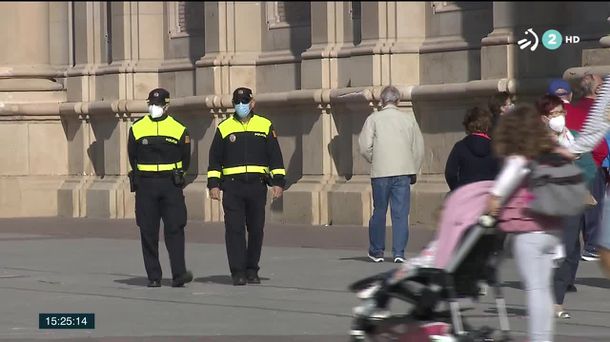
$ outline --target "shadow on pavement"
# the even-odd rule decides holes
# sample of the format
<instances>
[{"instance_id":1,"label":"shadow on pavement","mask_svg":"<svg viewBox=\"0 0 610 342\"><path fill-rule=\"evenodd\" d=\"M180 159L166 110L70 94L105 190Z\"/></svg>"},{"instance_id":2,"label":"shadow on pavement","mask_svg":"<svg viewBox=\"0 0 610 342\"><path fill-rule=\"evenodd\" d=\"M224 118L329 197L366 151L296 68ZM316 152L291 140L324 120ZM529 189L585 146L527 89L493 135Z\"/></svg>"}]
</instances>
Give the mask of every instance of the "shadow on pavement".
<instances>
[{"instance_id":1,"label":"shadow on pavement","mask_svg":"<svg viewBox=\"0 0 610 342\"><path fill-rule=\"evenodd\" d=\"M194 280L195 282L204 283L210 283L226 285L231 285L233 284L232 279L229 275L212 275L214 276L201 277ZM261 281L266 281L270 280L270 278L262 277L260 277Z\"/></svg>"},{"instance_id":2,"label":"shadow on pavement","mask_svg":"<svg viewBox=\"0 0 610 342\"><path fill-rule=\"evenodd\" d=\"M114 280L114 282L127 285L135 286L139 286L146 287L148 283L148 279L145 277L135 277L131 278ZM171 280L169 279L162 279L161 282L162 286L171 286Z\"/></svg>"},{"instance_id":3,"label":"shadow on pavement","mask_svg":"<svg viewBox=\"0 0 610 342\"><path fill-rule=\"evenodd\" d=\"M509 316L509 317L513 317L517 316L519 317L523 317L527 316L527 311L526 309L510 307L507 307L506 309ZM490 308L485 310L484 312L490 314L498 314L497 310L494 306L494 308Z\"/></svg>"},{"instance_id":4,"label":"shadow on pavement","mask_svg":"<svg viewBox=\"0 0 610 342\"><path fill-rule=\"evenodd\" d=\"M602 278L593 278L587 277L589 278L577 278L575 282L576 285L581 285L600 288L606 289L610 289L610 279Z\"/></svg>"},{"instance_id":5,"label":"shadow on pavement","mask_svg":"<svg viewBox=\"0 0 610 342\"><path fill-rule=\"evenodd\" d=\"M232 285L232 279L230 276L226 275L215 275L211 276L197 278L193 281L195 282L204 283L211 283L227 285Z\"/></svg>"},{"instance_id":6,"label":"shadow on pavement","mask_svg":"<svg viewBox=\"0 0 610 342\"><path fill-rule=\"evenodd\" d=\"M363 262L372 263L371 259L370 259L366 256L362 256L364 257L355 257L339 258L340 261L348 261L346 260L353 261L358 261Z\"/></svg>"}]
</instances>

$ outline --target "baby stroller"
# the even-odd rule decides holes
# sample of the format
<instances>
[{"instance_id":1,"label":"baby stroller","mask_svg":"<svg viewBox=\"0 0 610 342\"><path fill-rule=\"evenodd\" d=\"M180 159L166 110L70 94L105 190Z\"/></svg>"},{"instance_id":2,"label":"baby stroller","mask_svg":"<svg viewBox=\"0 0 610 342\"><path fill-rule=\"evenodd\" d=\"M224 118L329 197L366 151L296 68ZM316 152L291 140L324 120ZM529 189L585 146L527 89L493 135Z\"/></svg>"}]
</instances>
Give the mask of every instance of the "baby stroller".
<instances>
[{"instance_id":1,"label":"baby stroller","mask_svg":"<svg viewBox=\"0 0 610 342\"><path fill-rule=\"evenodd\" d=\"M483 181L463 186L449 195L444 203L437 238L412 262L398 269L365 278L351 285L349 289L362 299L362 304L355 308L350 335L352 341L490 341L510 341L509 324L504 300L496 270L501 260L501 252L505 234L495 228L495 220L489 216L483 215L492 181ZM494 338L495 331L487 326L476 330L462 318L458 298L478 299L480 292L479 284L482 280L491 286L495 295L502 336ZM412 309L404 315L394 316L377 315L391 300L400 300L412 304Z\"/></svg>"}]
</instances>

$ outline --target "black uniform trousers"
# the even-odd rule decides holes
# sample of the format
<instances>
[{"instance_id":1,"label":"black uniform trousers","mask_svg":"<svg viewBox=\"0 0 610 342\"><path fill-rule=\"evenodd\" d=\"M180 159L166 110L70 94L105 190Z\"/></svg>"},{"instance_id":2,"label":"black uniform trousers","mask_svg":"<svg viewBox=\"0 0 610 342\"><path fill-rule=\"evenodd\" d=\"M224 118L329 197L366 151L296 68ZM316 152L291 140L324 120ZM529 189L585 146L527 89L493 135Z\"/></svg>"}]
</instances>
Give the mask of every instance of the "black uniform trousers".
<instances>
[{"instance_id":1,"label":"black uniform trousers","mask_svg":"<svg viewBox=\"0 0 610 342\"><path fill-rule=\"evenodd\" d=\"M136 223L140 227L142 248L145 267L149 280L161 280L162 272L159 260L158 245L159 239L160 219L163 219L165 243L169 254L173 280L186 273L185 256L185 239L184 230L187 219L186 205L182 189L174 184L171 177L139 177L136 193Z\"/></svg>"},{"instance_id":2,"label":"black uniform trousers","mask_svg":"<svg viewBox=\"0 0 610 342\"><path fill-rule=\"evenodd\" d=\"M585 221L585 213L574 216L566 217L563 223L563 235L562 240L565 250L565 258L555 270L553 282L554 284L555 303L562 305L564 301L565 294L568 286L574 284L575 279L579 264L581 253L580 233L583 228Z\"/></svg>"},{"instance_id":3,"label":"black uniform trousers","mask_svg":"<svg viewBox=\"0 0 610 342\"><path fill-rule=\"evenodd\" d=\"M258 271L263 241L263 230L265 222L265 212L267 193L267 186L263 181L258 179L253 182L244 182L226 177L222 182L224 215L225 221L225 237L229 266L232 275L243 274L247 271ZM248 239L246 243L246 228L248 233Z\"/></svg>"}]
</instances>

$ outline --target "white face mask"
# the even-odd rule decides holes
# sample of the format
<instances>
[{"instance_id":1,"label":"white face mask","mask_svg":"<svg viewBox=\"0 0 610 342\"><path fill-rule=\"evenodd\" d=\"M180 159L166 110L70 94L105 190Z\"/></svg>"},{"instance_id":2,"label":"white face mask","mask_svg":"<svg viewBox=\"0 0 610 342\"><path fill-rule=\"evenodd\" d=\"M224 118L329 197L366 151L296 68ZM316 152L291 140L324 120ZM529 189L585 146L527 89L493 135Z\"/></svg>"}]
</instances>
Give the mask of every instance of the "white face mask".
<instances>
[{"instance_id":1,"label":"white face mask","mask_svg":"<svg viewBox=\"0 0 610 342\"><path fill-rule=\"evenodd\" d=\"M162 116L164 112L164 108L160 106L156 105L149 105L148 107L148 111L152 118L158 118Z\"/></svg>"},{"instance_id":2,"label":"white face mask","mask_svg":"<svg viewBox=\"0 0 610 342\"><path fill-rule=\"evenodd\" d=\"M564 131L565 127L565 116L561 115L553 118L549 120L549 127L554 131L557 133L561 133Z\"/></svg>"}]
</instances>

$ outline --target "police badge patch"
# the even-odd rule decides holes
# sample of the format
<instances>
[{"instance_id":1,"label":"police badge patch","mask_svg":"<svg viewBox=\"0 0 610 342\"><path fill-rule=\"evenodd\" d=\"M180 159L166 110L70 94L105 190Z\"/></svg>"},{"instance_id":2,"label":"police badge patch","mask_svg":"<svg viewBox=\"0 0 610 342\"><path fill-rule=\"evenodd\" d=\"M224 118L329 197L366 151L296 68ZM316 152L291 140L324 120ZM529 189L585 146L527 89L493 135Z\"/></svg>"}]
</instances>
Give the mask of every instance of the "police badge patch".
<instances>
[{"instance_id":1,"label":"police badge patch","mask_svg":"<svg viewBox=\"0 0 610 342\"><path fill-rule=\"evenodd\" d=\"M145 137L143 140L142 138L142 144L144 145L148 145L148 141Z\"/></svg>"},{"instance_id":2,"label":"police badge patch","mask_svg":"<svg viewBox=\"0 0 610 342\"><path fill-rule=\"evenodd\" d=\"M233 134L232 133L229 137L230 142L232 142L232 143L236 141L236 136Z\"/></svg>"}]
</instances>

